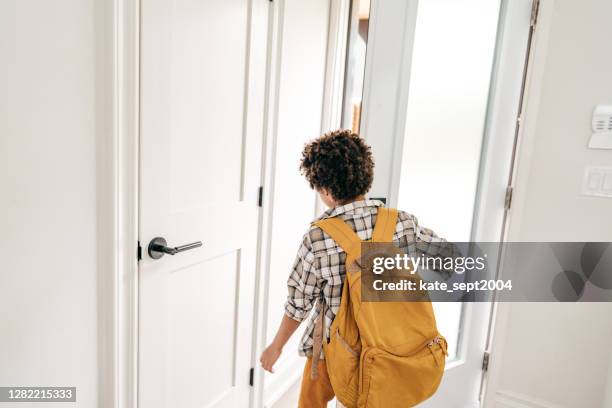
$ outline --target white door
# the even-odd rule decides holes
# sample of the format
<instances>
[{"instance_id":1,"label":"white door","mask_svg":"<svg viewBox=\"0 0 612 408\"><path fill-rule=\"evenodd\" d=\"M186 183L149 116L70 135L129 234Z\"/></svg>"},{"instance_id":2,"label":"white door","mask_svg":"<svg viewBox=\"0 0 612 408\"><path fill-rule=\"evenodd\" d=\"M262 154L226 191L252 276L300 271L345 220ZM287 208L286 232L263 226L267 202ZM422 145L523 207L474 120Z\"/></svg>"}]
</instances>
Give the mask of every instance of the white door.
<instances>
[{"instance_id":1,"label":"white door","mask_svg":"<svg viewBox=\"0 0 612 408\"><path fill-rule=\"evenodd\" d=\"M142 254L139 270L139 406L143 408L168 407L248 407L250 398L249 376L253 355L252 347L258 218L258 191L260 186L268 1L264 0L142 0L141 5L141 127L140 150L140 239ZM165 237L169 248L200 241L202 246L153 260L146 248L154 237Z\"/></svg>"},{"instance_id":2,"label":"white door","mask_svg":"<svg viewBox=\"0 0 612 408\"><path fill-rule=\"evenodd\" d=\"M387 198L389 203L416 215L422 225L455 242L476 241L499 241L502 235L505 193L510 171L515 130L530 23L531 0L512 1L472 0L430 0L426 1L372 0L361 126L361 133L372 146L377 163L372 195ZM485 348L491 305L484 303L436 303L435 308L439 329L449 340L449 354L445 376L437 394L419 406L437 408L462 408L479 406Z\"/></svg>"}]
</instances>

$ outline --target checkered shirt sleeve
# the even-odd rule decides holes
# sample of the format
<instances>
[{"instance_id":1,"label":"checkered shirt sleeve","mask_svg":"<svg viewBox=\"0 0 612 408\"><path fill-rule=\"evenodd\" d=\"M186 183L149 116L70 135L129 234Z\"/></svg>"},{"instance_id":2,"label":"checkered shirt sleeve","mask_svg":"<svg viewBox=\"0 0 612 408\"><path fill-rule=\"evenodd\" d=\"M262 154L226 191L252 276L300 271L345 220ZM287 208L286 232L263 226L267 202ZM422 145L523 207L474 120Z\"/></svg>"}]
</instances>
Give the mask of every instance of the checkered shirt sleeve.
<instances>
[{"instance_id":1,"label":"checkered shirt sleeve","mask_svg":"<svg viewBox=\"0 0 612 408\"><path fill-rule=\"evenodd\" d=\"M288 293L287 300L285 306L285 312L288 317L300 322L306 318L313 305L313 301L319 296L321 289L321 283L314 265L314 256L309 234L305 234L302 243L299 248L293 266L292 271L287 281Z\"/></svg>"}]
</instances>

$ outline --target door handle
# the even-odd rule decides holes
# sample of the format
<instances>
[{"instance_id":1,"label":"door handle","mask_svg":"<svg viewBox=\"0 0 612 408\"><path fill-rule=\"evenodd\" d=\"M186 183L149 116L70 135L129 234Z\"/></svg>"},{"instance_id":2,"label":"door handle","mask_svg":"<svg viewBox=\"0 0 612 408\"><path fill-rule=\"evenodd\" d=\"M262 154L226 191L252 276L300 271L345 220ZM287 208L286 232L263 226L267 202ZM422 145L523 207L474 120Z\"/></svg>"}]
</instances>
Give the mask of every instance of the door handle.
<instances>
[{"instance_id":1,"label":"door handle","mask_svg":"<svg viewBox=\"0 0 612 408\"><path fill-rule=\"evenodd\" d=\"M174 255L178 253L197 248L203 245L201 241L198 241L183 245L175 247L167 247L167 241L162 237L156 237L149 242L148 249L148 253L150 257L154 259L158 259L162 258L165 254Z\"/></svg>"}]
</instances>

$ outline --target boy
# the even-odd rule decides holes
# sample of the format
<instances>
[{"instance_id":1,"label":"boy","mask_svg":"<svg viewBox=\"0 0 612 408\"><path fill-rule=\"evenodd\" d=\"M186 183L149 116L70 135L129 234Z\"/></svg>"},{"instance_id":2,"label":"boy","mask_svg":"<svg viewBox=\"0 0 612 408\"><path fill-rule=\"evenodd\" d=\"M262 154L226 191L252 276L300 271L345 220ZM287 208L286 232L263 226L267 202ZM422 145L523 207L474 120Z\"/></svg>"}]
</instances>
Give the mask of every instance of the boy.
<instances>
[{"instance_id":1,"label":"boy","mask_svg":"<svg viewBox=\"0 0 612 408\"><path fill-rule=\"evenodd\" d=\"M347 130L341 130L324 135L307 145L302 154L300 169L310 184L319 194L322 200L329 209L319 219L339 217L350 225L362 240L370 239L376 222L377 209L384 204L380 201L366 199L365 195L372 185L374 166L371 149L359 136ZM261 355L260 361L264 369L270 372L281 353L284 346L303 320L307 318L316 301L325 302L325 338L329 338L329 329L340 305L345 269L346 253L319 227L312 225L305 234L288 280L288 294L283 319L274 339ZM299 346L299 353L307 358L302 380L299 402L299 408L314 408L325 407L334 396L327 372L324 359L318 362L318 378L314 381L310 375L311 371L314 328L320 309L315 307ZM419 226L416 217L399 210L393 242L410 253L420 252L433 256L444 256L453 252L452 246L432 231Z\"/></svg>"}]
</instances>

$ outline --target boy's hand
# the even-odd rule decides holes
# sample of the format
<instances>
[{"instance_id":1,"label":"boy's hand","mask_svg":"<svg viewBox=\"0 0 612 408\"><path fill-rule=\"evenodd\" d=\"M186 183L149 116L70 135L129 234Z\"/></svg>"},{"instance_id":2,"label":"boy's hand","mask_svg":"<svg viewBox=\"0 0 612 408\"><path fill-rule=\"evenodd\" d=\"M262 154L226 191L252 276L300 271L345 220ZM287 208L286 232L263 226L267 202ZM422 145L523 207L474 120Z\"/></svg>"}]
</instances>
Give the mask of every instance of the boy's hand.
<instances>
[{"instance_id":1,"label":"boy's hand","mask_svg":"<svg viewBox=\"0 0 612 408\"><path fill-rule=\"evenodd\" d=\"M280 356L282 352L282 348L272 343L265 349L261 355L260 360L263 369L273 374L273 367L276 362Z\"/></svg>"},{"instance_id":2,"label":"boy's hand","mask_svg":"<svg viewBox=\"0 0 612 408\"><path fill-rule=\"evenodd\" d=\"M282 351L283 346L284 346L300 324L301 323L289 317L285 314L281 320L281 324L273 341L263 352L260 358L260 362L264 370L268 371L272 374L274 365L280 356Z\"/></svg>"}]
</instances>

